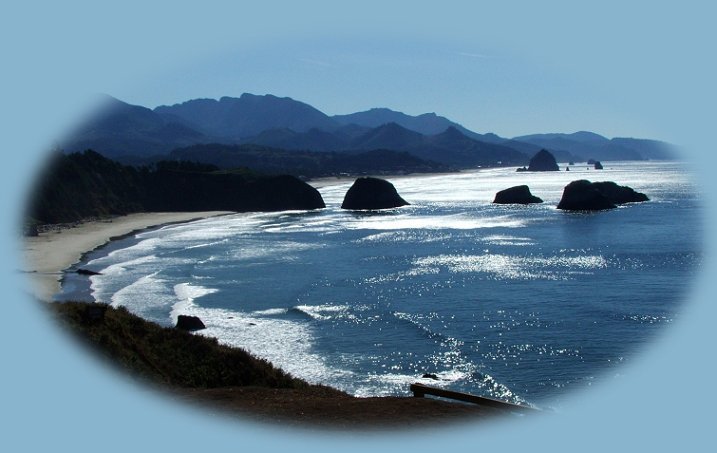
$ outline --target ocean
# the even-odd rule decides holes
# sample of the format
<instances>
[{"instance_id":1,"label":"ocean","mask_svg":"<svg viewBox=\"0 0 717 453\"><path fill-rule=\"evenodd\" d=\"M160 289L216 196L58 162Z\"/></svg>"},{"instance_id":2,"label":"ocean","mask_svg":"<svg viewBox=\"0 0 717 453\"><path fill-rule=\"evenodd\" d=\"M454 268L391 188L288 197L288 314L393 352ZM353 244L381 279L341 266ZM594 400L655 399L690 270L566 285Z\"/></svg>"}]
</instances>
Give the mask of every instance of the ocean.
<instances>
[{"instance_id":1,"label":"ocean","mask_svg":"<svg viewBox=\"0 0 717 453\"><path fill-rule=\"evenodd\" d=\"M132 235L93 251L66 273L60 299L89 299L124 307L139 316L166 326L174 325L179 314L198 315L208 327L196 334L217 337L221 343L242 347L305 380L338 388L358 396L408 395L410 383L416 382L542 407L557 407L573 392L619 378L623 368L679 317L702 259L703 219L699 191L683 162L607 162L602 172L583 165L571 166L569 172L519 173L513 168L481 169L452 174L388 177L410 206L375 212L344 211L339 206L352 181L322 181L318 187L327 205L324 210L237 214L172 225ZM592 213L565 212L555 209L566 183L578 179L617 182L649 195L650 201ZM524 183L545 203L527 206L491 204L496 191ZM102 273L88 278L71 272L79 266Z\"/></svg>"}]
</instances>

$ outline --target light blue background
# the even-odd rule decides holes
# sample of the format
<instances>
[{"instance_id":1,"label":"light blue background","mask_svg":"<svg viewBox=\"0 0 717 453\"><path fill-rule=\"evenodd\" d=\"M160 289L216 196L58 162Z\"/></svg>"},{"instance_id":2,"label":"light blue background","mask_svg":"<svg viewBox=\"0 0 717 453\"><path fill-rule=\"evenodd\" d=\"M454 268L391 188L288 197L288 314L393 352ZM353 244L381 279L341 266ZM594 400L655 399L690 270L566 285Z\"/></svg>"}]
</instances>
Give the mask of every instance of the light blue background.
<instances>
[{"instance_id":1,"label":"light blue background","mask_svg":"<svg viewBox=\"0 0 717 453\"><path fill-rule=\"evenodd\" d=\"M639 2L596 2L590 7L570 2L502 2L501 6L480 2L355 2L264 2L260 7L244 2L211 2L191 8L164 2L125 2L104 6L89 2L47 2L3 7L0 17L0 115L2 154L1 236L3 307L0 430L3 446L10 450L145 451L156 448L186 451L237 450L260 446L271 451L390 450L431 451L455 448L617 451L640 448L653 451L708 450L713 442L715 395L715 366L714 239L705 237L705 271L697 277L680 318L611 384L576 396L562 414L504 423L388 435L331 435L252 425L176 404L105 369L67 340L23 292L24 279L16 270L19 262L17 226L28 187L49 145L81 117L88 94L103 91L134 102L163 102L183 83L194 62L204 62L239 48L252 49L316 39L376 39L465 43L467 48L504 52L559 76L550 80L575 80L576 86L595 87L599 91L561 100L561 106L581 107L604 116L612 111L631 128L684 145L705 194L707 232L714 225L715 207L714 153L715 105L714 12L707 2L673 2L668 6ZM604 129L618 128L606 120ZM548 129L543 122L535 131Z\"/></svg>"}]
</instances>

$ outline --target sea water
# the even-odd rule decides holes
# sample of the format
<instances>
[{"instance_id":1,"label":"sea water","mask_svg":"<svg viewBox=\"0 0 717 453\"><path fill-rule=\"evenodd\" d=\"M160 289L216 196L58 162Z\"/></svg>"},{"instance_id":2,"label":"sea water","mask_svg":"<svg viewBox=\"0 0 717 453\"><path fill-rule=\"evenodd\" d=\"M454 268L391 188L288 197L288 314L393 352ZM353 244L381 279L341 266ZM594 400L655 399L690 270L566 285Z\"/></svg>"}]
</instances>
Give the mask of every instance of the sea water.
<instances>
[{"instance_id":1,"label":"sea water","mask_svg":"<svg viewBox=\"0 0 717 453\"><path fill-rule=\"evenodd\" d=\"M167 226L134 235L88 254L80 266L102 273L89 278L88 294L96 301L124 307L142 317L166 326L174 325L179 314L199 316L208 327L197 334L215 337L222 343L240 347L307 381L329 385L359 396L408 395L410 383L417 382L517 402L556 407L569 392L619 377L622 368L677 318L700 265L702 234L700 196L684 165L676 162L609 162L601 172L586 166L571 166L570 172L518 173L513 168L481 169L453 174L391 177L391 181L411 206L370 212L340 210L340 204L352 181L324 182L319 188L327 206L324 210L238 214ZM574 179L611 180L649 195L649 202L623 205L614 210L589 213L566 212L555 209L565 185ZM491 204L497 191L524 183L545 203L527 206ZM84 278L67 273L63 298L76 296Z\"/></svg>"}]
</instances>

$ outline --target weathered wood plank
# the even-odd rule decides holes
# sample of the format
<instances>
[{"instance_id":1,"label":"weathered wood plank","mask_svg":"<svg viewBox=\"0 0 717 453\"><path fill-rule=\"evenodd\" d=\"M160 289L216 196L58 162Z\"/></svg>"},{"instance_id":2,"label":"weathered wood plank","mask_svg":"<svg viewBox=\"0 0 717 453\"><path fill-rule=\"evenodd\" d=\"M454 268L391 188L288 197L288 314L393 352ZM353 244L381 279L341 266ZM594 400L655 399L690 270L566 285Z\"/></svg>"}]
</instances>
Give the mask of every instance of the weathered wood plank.
<instances>
[{"instance_id":1,"label":"weathered wood plank","mask_svg":"<svg viewBox=\"0 0 717 453\"><path fill-rule=\"evenodd\" d=\"M423 397L426 395L431 395L439 397L457 400L485 406L508 410L533 411L538 409L527 406L510 403L498 400L466 393L447 390L416 383L409 386L415 397Z\"/></svg>"}]
</instances>

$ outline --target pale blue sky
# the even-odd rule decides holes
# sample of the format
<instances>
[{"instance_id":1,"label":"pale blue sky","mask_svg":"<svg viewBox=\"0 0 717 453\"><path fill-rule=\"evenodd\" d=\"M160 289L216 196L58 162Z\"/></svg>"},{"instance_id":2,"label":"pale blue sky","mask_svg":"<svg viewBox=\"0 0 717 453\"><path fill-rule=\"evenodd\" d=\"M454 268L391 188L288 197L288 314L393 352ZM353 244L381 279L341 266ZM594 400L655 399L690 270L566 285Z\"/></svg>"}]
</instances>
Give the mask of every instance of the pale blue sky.
<instances>
[{"instance_id":1,"label":"pale blue sky","mask_svg":"<svg viewBox=\"0 0 717 453\"><path fill-rule=\"evenodd\" d=\"M598 89L575 81L545 65L535 65L508 51L479 43L456 40L395 37L386 38L326 36L313 38L280 39L251 48L214 52L195 61L182 62L139 85L115 94L125 100L152 107L161 104L178 102L198 97L238 96L243 92L288 96L308 103L329 114L349 113L375 107L386 107L412 114L431 112L442 114L478 132L496 132L503 135L514 135L542 131L571 131L594 127L611 134L632 132L604 107L586 109L575 100L581 93Z\"/></svg>"},{"instance_id":2,"label":"pale blue sky","mask_svg":"<svg viewBox=\"0 0 717 453\"><path fill-rule=\"evenodd\" d=\"M47 97L57 96L57 89L75 99L63 77L74 77L81 90L107 93L127 101L152 107L199 97L237 96L244 92L288 96L311 104L329 114L346 113L380 105L414 114L435 110L479 132L491 131L508 136L546 131L566 132L587 129L609 136L643 136L681 142L672 113L665 106L685 107L684 82L706 82L709 76L699 67L707 56L699 50L710 17L693 8L634 3L611 6L603 2L580 6L572 2L445 2L387 2L369 1L353 4L326 1L294 2L267 1L259 5L235 4L228 15L221 7L208 7L198 10L152 3L139 9L86 5L76 20L64 6L48 5L41 16L26 12L35 32L27 34L20 60L38 64L56 77L48 86L46 72L17 74L40 92L47 88ZM38 30L52 30L50 39L38 39ZM83 22L81 13L100 18ZM42 61L32 61L34 55L43 55ZM73 17L60 23L55 17Z\"/></svg>"},{"instance_id":3,"label":"pale blue sky","mask_svg":"<svg viewBox=\"0 0 717 453\"><path fill-rule=\"evenodd\" d=\"M540 132L573 132L579 130L591 130L610 136L655 136L655 130L609 104L609 90L600 84L564 73L560 68L516 51L479 41L418 36L343 36L339 34L314 37L275 38L259 44L229 49L213 50L193 60L176 62L130 87L122 87L112 94L126 101L152 107L203 97L239 96L243 92L286 96L309 103L328 114L344 114L376 107L387 107L414 115L429 112L442 114L477 132L494 132L505 137Z\"/></svg>"}]
</instances>

